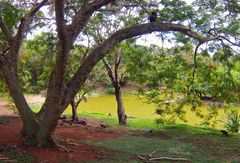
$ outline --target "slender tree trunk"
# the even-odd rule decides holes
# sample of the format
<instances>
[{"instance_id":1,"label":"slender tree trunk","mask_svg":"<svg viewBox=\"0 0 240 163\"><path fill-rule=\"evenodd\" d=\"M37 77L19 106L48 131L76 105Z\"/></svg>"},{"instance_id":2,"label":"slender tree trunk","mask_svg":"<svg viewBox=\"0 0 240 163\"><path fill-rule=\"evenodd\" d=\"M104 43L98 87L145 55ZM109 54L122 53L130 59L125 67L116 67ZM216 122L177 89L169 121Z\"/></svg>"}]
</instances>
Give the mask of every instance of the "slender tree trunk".
<instances>
[{"instance_id":1,"label":"slender tree trunk","mask_svg":"<svg viewBox=\"0 0 240 163\"><path fill-rule=\"evenodd\" d=\"M72 121L75 122L78 120L77 115L77 108L76 104L74 100L72 100L70 104L71 104L72 110Z\"/></svg>"},{"instance_id":2,"label":"slender tree trunk","mask_svg":"<svg viewBox=\"0 0 240 163\"><path fill-rule=\"evenodd\" d=\"M121 93L121 86L120 88L119 84L113 88L115 88L115 96L117 103L117 111L119 123L121 125L126 125L127 123L127 114L126 116L124 106Z\"/></svg>"}]
</instances>

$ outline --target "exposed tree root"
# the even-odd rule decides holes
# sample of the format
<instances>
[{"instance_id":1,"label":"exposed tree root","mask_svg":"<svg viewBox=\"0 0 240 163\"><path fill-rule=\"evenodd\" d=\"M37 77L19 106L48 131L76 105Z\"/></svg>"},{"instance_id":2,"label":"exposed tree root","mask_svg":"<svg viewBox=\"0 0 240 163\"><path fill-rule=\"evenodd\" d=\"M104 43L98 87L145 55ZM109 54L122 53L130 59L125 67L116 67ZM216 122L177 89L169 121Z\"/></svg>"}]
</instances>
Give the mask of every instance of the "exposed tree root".
<instances>
[{"instance_id":1,"label":"exposed tree root","mask_svg":"<svg viewBox=\"0 0 240 163\"><path fill-rule=\"evenodd\" d=\"M0 154L0 162L2 162L2 161L6 163L11 162L17 162L17 160L10 159L10 158L4 155Z\"/></svg>"},{"instance_id":2,"label":"exposed tree root","mask_svg":"<svg viewBox=\"0 0 240 163\"><path fill-rule=\"evenodd\" d=\"M70 152L74 150L70 149L69 149L64 146L65 145L66 145L78 146L78 145L82 144L82 143L76 140L65 138L67 139L59 139L61 138L56 139L57 142L61 142L63 144L65 144L63 145L60 145L59 143L55 143L57 148L58 148L58 150L69 153Z\"/></svg>"},{"instance_id":3,"label":"exposed tree root","mask_svg":"<svg viewBox=\"0 0 240 163\"><path fill-rule=\"evenodd\" d=\"M158 161L162 160L175 161L189 161L189 159L187 158L178 158L164 157L148 157L146 158L139 155L138 158L143 161L145 162Z\"/></svg>"},{"instance_id":4,"label":"exposed tree root","mask_svg":"<svg viewBox=\"0 0 240 163\"><path fill-rule=\"evenodd\" d=\"M69 153L71 151L64 146L65 145L56 144L56 146L58 149L58 150Z\"/></svg>"}]
</instances>

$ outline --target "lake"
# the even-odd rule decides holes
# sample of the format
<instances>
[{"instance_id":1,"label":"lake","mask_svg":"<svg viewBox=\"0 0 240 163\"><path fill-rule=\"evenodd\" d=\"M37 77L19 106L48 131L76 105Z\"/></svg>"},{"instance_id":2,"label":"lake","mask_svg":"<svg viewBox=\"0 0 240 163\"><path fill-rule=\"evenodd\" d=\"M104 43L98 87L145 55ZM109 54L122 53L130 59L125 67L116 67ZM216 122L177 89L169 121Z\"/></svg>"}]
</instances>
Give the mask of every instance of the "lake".
<instances>
[{"instance_id":1,"label":"lake","mask_svg":"<svg viewBox=\"0 0 240 163\"><path fill-rule=\"evenodd\" d=\"M114 95L100 95L102 96L97 96L89 97L87 101L88 102L84 102L80 103L80 105L78 109L78 113L84 112L93 113L99 113L107 115L110 113L112 115L117 115L117 110L116 108L117 106ZM145 119L155 119L159 117L159 115L155 114L155 109L156 107L152 104L147 104L144 100L139 98L139 97L132 95L124 95L123 98L126 114L130 117L135 117ZM192 124L193 125L198 126L201 124L202 120L194 114L196 113L192 111L191 110L191 106L185 106L184 109L186 113L185 117L188 122L188 124ZM207 115L208 111L206 106L202 106L200 109L202 114ZM224 113L223 109L219 109L218 121L223 118ZM222 126L222 122L218 122L218 127ZM68 108L67 113L70 113L70 108Z\"/></svg>"}]
</instances>

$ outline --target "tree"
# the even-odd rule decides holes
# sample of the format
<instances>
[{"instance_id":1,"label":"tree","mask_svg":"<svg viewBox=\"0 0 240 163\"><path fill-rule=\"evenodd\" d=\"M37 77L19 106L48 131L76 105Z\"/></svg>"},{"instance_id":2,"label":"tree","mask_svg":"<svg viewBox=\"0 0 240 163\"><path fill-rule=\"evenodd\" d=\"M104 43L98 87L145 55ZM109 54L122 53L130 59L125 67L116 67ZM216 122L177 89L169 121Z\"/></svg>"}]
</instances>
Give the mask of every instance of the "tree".
<instances>
[{"instance_id":1,"label":"tree","mask_svg":"<svg viewBox=\"0 0 240 163\"><path fill-rule=\"evenodd\" d=\"M98 63L89 75L88 78L82 86L76 95L72 100L70 103L70 104L72 108L72 120L73 122L77 122L78 120L77 113L77 109L80 103L83 101L87 102L87 96L91 94L94 90L94 89L98 87L99 85L105 78L102 78L102 76L105 76L105 73L102 71L103 65L99 64ZM71 52L68 62L67 72L65 76L65 79L68 80L74 75L74 73L78 68L84 61L87 56L89 49L90 51L89 47L82 46L78 45L75 45L73 50Z\"/></svg>"},{"instance_id":2,"label":"tree","mask_svg":"<svg viewBox=\"0 0 240 163\"><path fill-rule=\"evenodd\" d=\"M121 81L122 81L124 76L124 72L122 73L120 72L121 68L122 60L122 50L119 46L119 48L115 48L113 52L114 53L111 59L109 57L103 59L103 62L107 71L113 87L114 87L114 91L117 104L117 111L119 123L121 125L126 125L127 123L127 116L125 112L124 105L122 97L121 88ZM114 66L111 66L112 65Z\"/></svg>"},{"instance_id":3,"label":"tree","mask_svg":"<svg viewBox=\"0 0 240 163\"><path fill-rule=\"evenodd\" d=\"M4 7L1 3L0 22L1 31L4 36L3 40L8 47L2 51L0 57L0 69L8 86L10 94L13 99L23 122L23 127L22 132L23 140L26 144L30 144L34 146L47 146L54 145L52 134L56 127L58 119L76 95L79 90L87 79L88 76L98 62L106 56L111 49L119 43L124 40L156 31L157 32L179 32L195 40L200 44L215 40L225 40L228 42L233 42L228 39L228 33L224 32L225 36L220 35L208 35L201 30L194 32L194 29L199 30L203 24L200 24L192 29L179 23L169 22L170 23L159 22L147 23L134 25L127 27L123 27L119 30L114 31L108 38L104 38L103 42L92 49L84 61L71 78L67 81L64 77L66 74L67 62L72 48L78 36L89 23L91 17L102 9L106 9L112 3L116 0L97 0L89 1L83 0L70 2L68 3L63 0L55 0L54 4L57 38L58 38L56 56L56 60L48 85L46 99L39 113L33 113L25 99L22 89L19 83L18 69L19 57L19 51L25 35L33 26L36 15L42 6L49 4L47 0L43 0L39 2L33 1L27 5L17 4L18 2L13 1L11 5L14 8L21 8L25 9L22 15L23 15L16 23L17 28L12 30L7 22L8 15L4 15ZM139 3L119 1L120 10L127 12L131 3L135 4L133 6L139 9ZM109 17L115 13L109 12ZM73 8L69 6L76 6Z\"/></svg>"}]
</instances>

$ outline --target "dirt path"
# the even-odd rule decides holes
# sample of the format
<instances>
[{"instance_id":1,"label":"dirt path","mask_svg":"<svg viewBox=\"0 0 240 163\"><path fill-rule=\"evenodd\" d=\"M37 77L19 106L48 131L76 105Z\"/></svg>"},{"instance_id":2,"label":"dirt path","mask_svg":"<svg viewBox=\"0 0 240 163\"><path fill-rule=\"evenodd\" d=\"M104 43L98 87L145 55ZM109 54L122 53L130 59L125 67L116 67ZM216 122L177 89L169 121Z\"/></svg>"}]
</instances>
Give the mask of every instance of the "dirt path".
<instances>
[{"instance_id":1,"label":"dirt path","mask_svg":"<svg viewBox=\"0 0 240 163\"><path fill-rule=\"evenodd\" d=\"M0 99L0 117L3 116L15 116L15 114L8 109L7 110L7 106L8 102L2 99Z\"/></svg>"},{"instance_id":2,"label":"dirt path","mask_svg":"<svg viewBox=\"0 0 240 163\"><path fill-rule=\"evenodd\" d=\"M8 102L6 100L2 99L0 99L0 117L3 116L16 116L16 114L14 114L11 110L10 111L7 107ZM42 104L44 102L45 98L39 95L34 96L32 95L29 95L25 96L26 99L29 104Z\"/></svg>"},{"instance_id":3,"label":"dirt path","mask_svg":"<svg viewBox=\"0 0 240 163\"><path fill-rule=\"evenodd\" d=\"M80 118L87 122L87 126L76 124L68 123L64 123L63 120L59 120L59 123L53 135L54 138L57 144L65 148L58 148L33 148L25 146L22 143L21 134L22 122L19 116L14 115L11 111L6 108L7 101L0 99L0 118L4 119L8 123L0 123L0 155L5 156L3 153L5 149L9 149L17 151L17 155L23 156L24 154L28 153L32 154L34 158L34 162L38 163L47 162L55 163L72 161L75 162L85 162L89 161L106 159L105 155L106 156L110 156L117 155L117 153L111 149L100 147L94 145L90 145L85 143L86 141L95 142L105 140L114 139L130 134L122 129L113 129L109 128L101 127L102 121L88 118ZM41 103L44 99L40 97L29 96L26 98L29 103ZM62 150L67 148L68 152Z\"/></svg>"}]
</instances>

